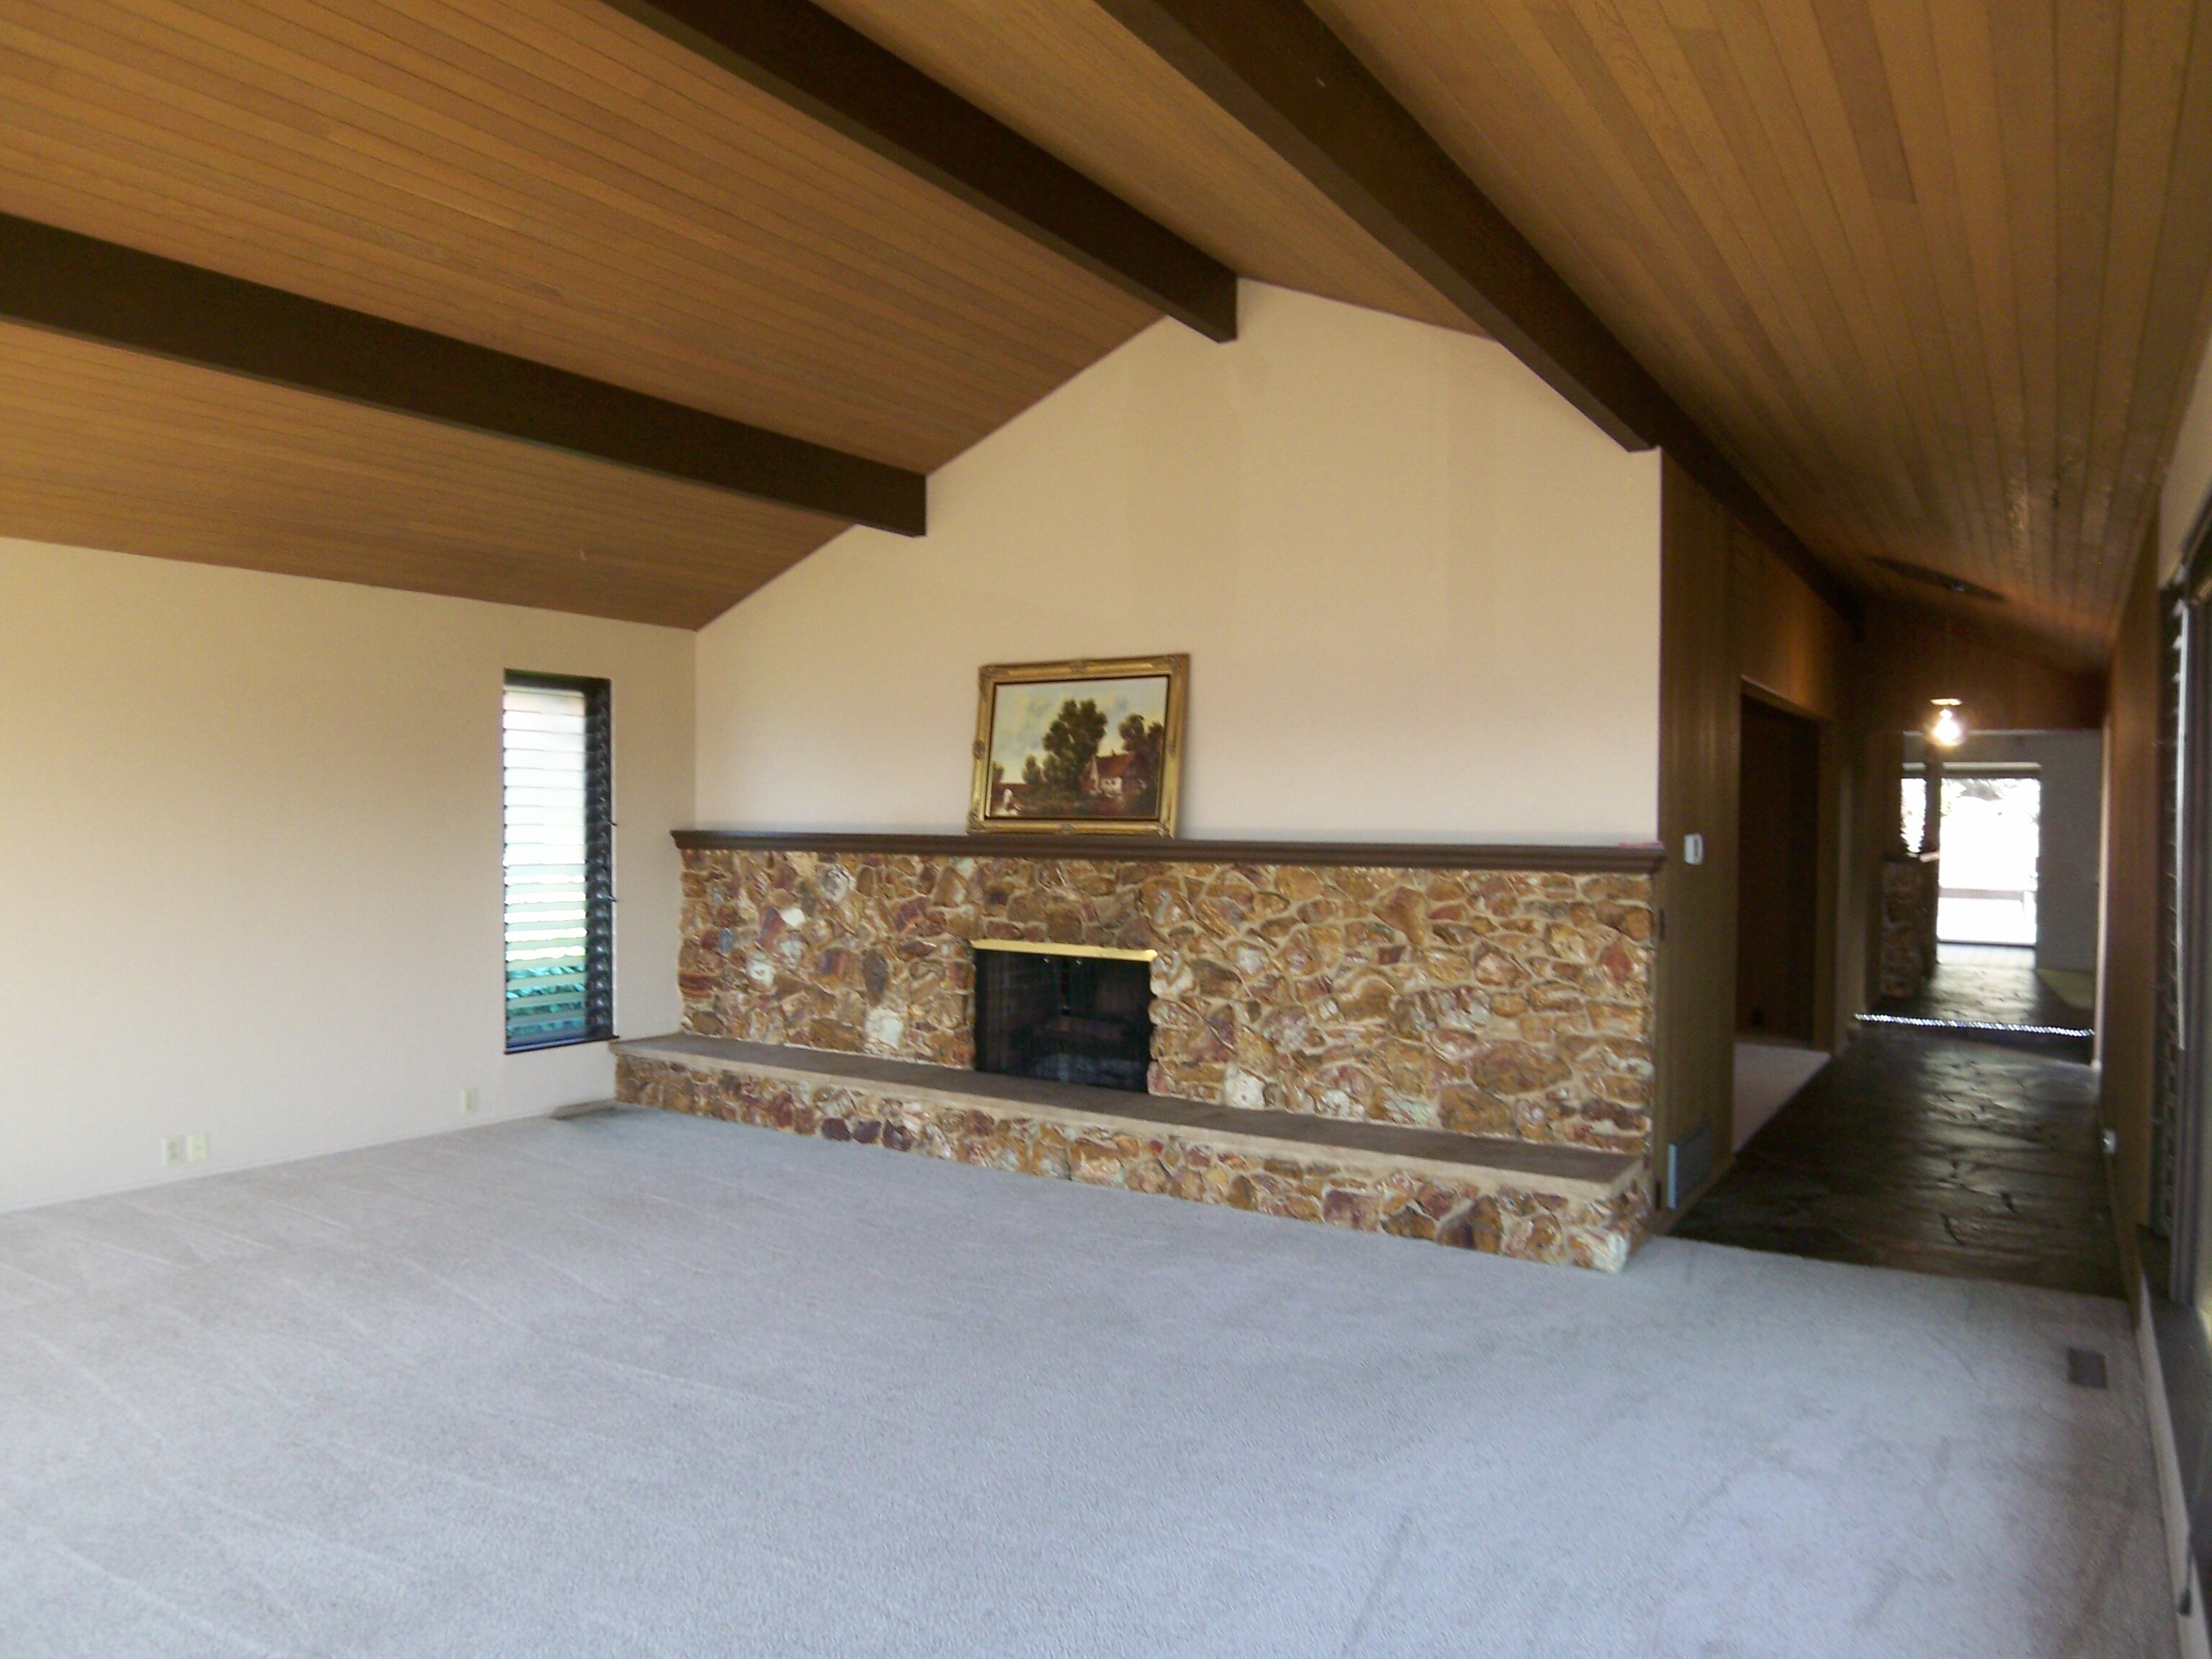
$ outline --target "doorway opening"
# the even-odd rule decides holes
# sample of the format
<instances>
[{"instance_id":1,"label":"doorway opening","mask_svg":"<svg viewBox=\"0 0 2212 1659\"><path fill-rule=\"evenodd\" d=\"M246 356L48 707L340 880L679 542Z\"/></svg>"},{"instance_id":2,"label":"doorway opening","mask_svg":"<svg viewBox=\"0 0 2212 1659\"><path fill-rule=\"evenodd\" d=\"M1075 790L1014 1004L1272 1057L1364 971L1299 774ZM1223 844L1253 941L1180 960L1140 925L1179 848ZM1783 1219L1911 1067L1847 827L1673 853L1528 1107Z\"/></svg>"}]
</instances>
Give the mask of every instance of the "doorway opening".
<instances>
[{"instance_id":1,"label":"doorway opening","mask_svg":"<svg viewBox=\"0 0 2212 1659\"><path fill-rule=\"evenodd\" d=\"M2037 770L1953 763L1941 775L1941 834L1933 844L1940 857L1936 936L1939 945L2005 948L2032 952L2038 941L2038 874L2041 854L2042 783ZM1924 846L1928 777L1923 768L1908 766L1903 795L1905 836L1908 846ZM1972 960L1972 952L1939 953L1939 960Z\"/></svg>"},{"instance_id":2,"label":"doorway opening","mask_svg":"<svg viewBox=\"0 0 2212 1659\"><path fill-rule=\"evenodd\" d=\"M2040 1042L2057 1042L2086 1059L2094 1001L2101 811L2101 738L2094 732L1998 732L1977 734L1952 752L1935 750L1915 734L1907 735L1899 803L1903 848L1934 876L1919 890L1917 926L1925 941L1917 978L1908 984L1891 985L1866 1019L1921 1021Z\"/></svg>"},{"instance_id":3,"label":"doorway opening","mask_svg":"<svg viewBox=\"0 0 2212 1659\"><path fill-rule=\"evenodd\" d=\"M1742 700L1738 851L1737 1027L1740 1034L1809 1044L1814 1040L1820 851L1820 729L1817 722L1747 695Z\"/></svg>"},{"instance_id":4,"label":"doorway opening","mask_svg":"<svg viewBox=\"0 0 2212 1659\"><path fill-rule=\"evenodd\" d=\"M1797 758L1808 743L1777 711L1745 703L1741 823L1743 1012L1765 1008L1763 1027L1746 1022L1738 1039L1737 1130L1757 1124L1731 1166L1674 1228L1674 1236L1836 1260L2116 1295L2123 1282L2098 1127L2098 1076L2090 1066L2089 1011L2062 1001L2055 986L2094 981L2101 800L2101 738L2097 732L1977 732L1956 750L1930 754L1917 733L1901 744L1905 775L1895 818L1866 826L1881 836L1879 963L1885 994L1841 1053L1772 1108L1746 1087L1789 1061L1826 1058L1771 1036L1790 1002L1765 999L1754 975L1765 958L1777 984L1789 922L1775 915L1771 896L1811 885L1780 876L1801 855L1789 830ZM1910 983L1891 991L1892 965L1910 966ZM1926 811L1930 772L1937 792L1933 821Z\"/></svg>"}]
</instances>

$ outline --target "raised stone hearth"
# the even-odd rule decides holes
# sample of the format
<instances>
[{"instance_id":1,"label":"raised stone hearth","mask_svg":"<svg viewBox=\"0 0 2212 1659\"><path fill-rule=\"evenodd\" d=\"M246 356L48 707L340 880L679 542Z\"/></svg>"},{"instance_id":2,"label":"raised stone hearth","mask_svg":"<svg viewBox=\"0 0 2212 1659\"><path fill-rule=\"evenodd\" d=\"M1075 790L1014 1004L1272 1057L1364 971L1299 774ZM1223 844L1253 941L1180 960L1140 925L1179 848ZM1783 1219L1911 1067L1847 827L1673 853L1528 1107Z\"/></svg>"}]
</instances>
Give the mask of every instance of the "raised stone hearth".
<instances>
[{"instance_id":1,"label":"raised stone hearth","mask_svg":"<svg viewBox=\"0 0 2212 1659\"><path fill-rule=\"evenodd\" d=\"M681 1035L617 1045L619 1097L625 1101L977 1164L1409 1237L1532 1260L1614 1270L1624 1265L1647 1219L1638 1158L1626 1153L1503 1140L1279 1112L1249 1111L1039 1079L964 1072L939 1066Z\"/></svg>"}]
</instances>

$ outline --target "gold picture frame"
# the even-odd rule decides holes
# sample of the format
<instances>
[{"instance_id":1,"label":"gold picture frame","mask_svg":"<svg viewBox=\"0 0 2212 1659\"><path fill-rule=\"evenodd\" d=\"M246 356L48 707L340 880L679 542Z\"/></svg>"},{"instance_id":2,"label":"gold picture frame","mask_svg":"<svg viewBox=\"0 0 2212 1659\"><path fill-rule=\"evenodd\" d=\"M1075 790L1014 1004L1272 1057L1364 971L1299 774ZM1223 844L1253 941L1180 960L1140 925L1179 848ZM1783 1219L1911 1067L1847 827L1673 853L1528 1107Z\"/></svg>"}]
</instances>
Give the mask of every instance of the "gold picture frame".
<instances>
[{"instance_id":1,"label":"gold picture frame","mask_svg":"<svg viewBox=\"0 0 2212 1659\"><path fill-rule=\"evenodd\" d=\"M1181 653L1154 657L987 665L979 672L979 700L969 828L970 834L1054 834L1173 836L1177 817L1189 658Z\"/></svg>"}]
</instances>

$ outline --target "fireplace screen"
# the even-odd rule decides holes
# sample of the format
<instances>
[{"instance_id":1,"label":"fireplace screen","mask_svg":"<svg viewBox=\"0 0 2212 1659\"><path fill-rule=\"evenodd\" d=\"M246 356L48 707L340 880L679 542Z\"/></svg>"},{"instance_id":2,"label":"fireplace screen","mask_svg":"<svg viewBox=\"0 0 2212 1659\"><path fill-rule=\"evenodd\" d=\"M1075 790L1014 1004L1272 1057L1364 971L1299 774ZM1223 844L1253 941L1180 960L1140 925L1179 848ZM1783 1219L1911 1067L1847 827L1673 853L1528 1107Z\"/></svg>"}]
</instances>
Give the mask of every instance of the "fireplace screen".
<instances>
[{"instance_id":1,"label":"fireplace screen","mask_svg":"<svg viewBox=\"0 0 2212 1659\"><path fill-rule=\"evenodd\" d=\"M997 941L976 941L976 1066L981 1071L1084 1084L1140 1092L1146 1091L1151 1044L1150 953Z\"/></svg>"}]
</instances>

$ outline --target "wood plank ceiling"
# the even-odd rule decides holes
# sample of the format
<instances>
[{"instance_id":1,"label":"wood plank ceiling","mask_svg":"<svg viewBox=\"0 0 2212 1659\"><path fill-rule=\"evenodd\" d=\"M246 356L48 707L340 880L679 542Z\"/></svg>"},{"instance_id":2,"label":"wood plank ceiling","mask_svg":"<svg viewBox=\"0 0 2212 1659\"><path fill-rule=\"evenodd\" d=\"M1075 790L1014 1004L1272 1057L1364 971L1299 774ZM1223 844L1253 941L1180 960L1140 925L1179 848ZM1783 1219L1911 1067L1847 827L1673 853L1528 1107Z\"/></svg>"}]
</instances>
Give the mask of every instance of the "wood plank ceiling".
<instances>
[{"instance_id":1,"label":"wood plank ceiling","mask_svg":"<svg viewBox=\"0 0 2212 1659\"><path fill-rule=\"evenodd\" d=\"M17 0L0 11L0 210L369 313L921 471L940 465L1152 320L1150 307L594 0ZM526 602L696 626L842 526L816 516L638 480L614 483L586 524L539 510L484 540L501 495L537 487L580 501L582 464L501 457L480 510L422 510L397 538L355 518L343 491L319 514L299 477L267 465L275 402L185 375L132 375L143 425L129 441L72 451L62 406L115 407L117 362L97 347L9 343L20 426L0 495L0 531L163 552L219 545L235 522L239 561L295 570L305 557L247 553L292 533L323 574L481 594L483 559L536 558L544 568L511 592ZM394 426L294 404L286 451L311 472L354 468L368 446L396 468L402 448L429 475L459 480L496 453L467 434ZM148 471L165 473L165 532L123 534ZM623 559L668 565L648 604L617 572Z\"/></svg>"},{"instance_id":2,"label":"wood plank ceiling","mask_svg":"<svg viewBox=\"0 0 2212 1659\"><path fill-rule=\"evenodd\" d=\"M2212 234L2212 32L2189 0L1315 0L1323 16L1755 479L1798 532L1860 586L1923 601L1930 596L1867 562L1884 555L1961 575L2008 596L2009 615L2086 659L2106 649L2204 333Z\"/></svg>"},{"instance_id":3,"label":"wood plank ceiling","mask_svg":"<svg viewBox=\"0 0 2212 1659\"><path fill-rule=\"evenodd\" d=\"M1479 327L1365 232L1287 162L1175 72L1092 0L822 0L833 13L1233 267L1244 276L1477 334Z\"/></svg>"},{"instance_id":4,"label":"wood plank ceiling","mask_svg":"<svg viewBox=\"0 0 2212 1659\"><path fill-rule=\"evenodd\" d=\"M0 325L0 526L26 538L688 627L698 626L842 529L842 522L642 472L36 330Z\"/></svg>"},{"instance_id":5,"label":"wood plank ceiling","mask_svg":"<svg viewBox=\"0 0 2212 1659\"><path fill-rule=\"evenodd\" d=\"M2212 27L2191 0L1316 0L1315 9L1620 337L1815 553L1859 588L1928 599L1869 562L1889 556L1954 573L2006 595L2005 613L2080 658L2102 653L2205 329L2212 250ZM918 471L936 467L1146 325L1157 313L1128 293L599 0L16 0L0 12L0 210L469 341ZM15 453L0 459L0 530L696 625L836 531L839 521L311 400L12 330L0 342ZM826 9L1243 274L1455 327L1468 320L1285 160L1091 0L829 0ZM1258 18L1295 0L1218 0ZM420 507L377 498L419 477ZM106 437L84 411L118 411Z\"/></svg>"}]
</instances>

